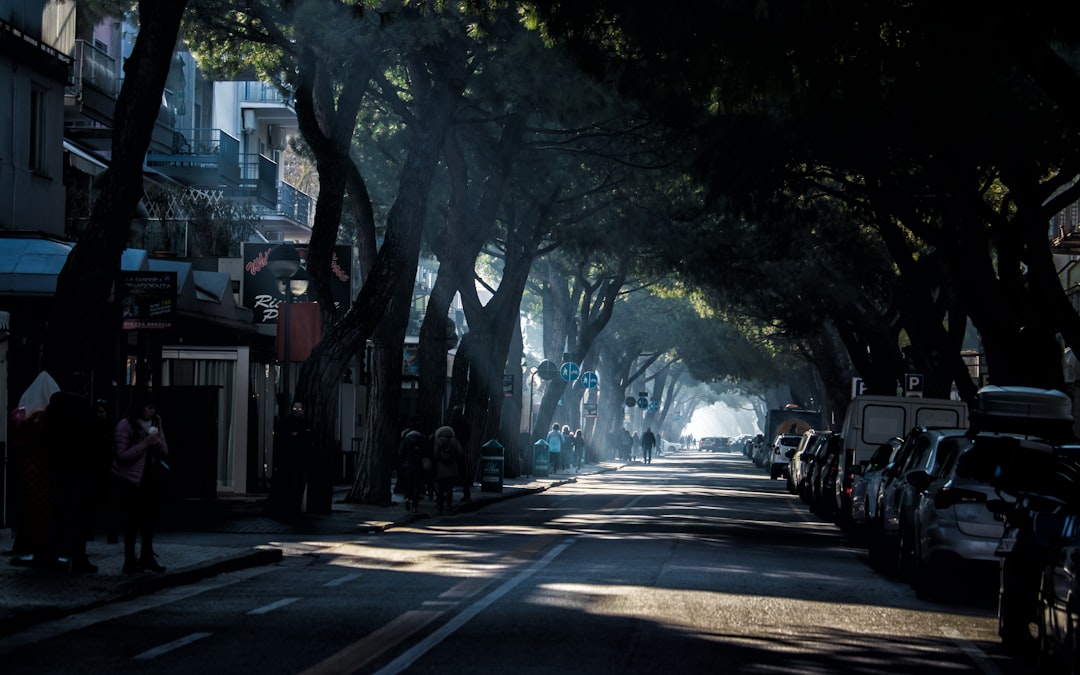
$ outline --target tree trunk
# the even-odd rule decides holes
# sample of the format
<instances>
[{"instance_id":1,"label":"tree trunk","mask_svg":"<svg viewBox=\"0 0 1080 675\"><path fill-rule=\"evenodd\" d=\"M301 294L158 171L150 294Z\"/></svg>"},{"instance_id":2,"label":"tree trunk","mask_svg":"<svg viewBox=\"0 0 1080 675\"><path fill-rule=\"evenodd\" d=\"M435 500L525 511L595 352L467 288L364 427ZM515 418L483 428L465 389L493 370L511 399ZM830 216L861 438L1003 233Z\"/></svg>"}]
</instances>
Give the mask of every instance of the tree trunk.
<instances>
[{"instance_id":1,"label":"tree trunk","mask_svg":"<svg viewBox=\"0 0 1080 675\"><path fill-rule=\"evenodd\" d=\"M102 178L101 193L95 205L86 231L69 255L59 276L43 350L44 368L58 379L76 371L91 372L94 353L112 349L112 344L98 344L87 336L111 337L119 327L113 323L106 332L98 329L102 318L112 316L106 310L108 294L119 273L122 253L128 241L130 223L143 192L143 163L150 141L187 0L142 0L139 4L140 29L131 55L124 64L125 78L115 106L111 163Z\"/></svg>"}]
</instances>

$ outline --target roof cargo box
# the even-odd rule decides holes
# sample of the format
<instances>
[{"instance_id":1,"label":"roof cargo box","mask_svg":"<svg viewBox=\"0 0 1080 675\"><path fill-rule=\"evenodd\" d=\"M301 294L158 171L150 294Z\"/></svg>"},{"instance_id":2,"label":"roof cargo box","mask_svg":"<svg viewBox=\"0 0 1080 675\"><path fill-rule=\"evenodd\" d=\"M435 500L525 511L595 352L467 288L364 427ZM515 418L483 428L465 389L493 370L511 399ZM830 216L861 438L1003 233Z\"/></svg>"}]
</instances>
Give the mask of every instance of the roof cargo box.
<instances>
[{"instance_id":1,"label":"roof cargo box","mask_svg":"<svg viewBox=\"0 0 1080 675\"><path fill-rule=\"evenodd\" d=\"M1028 434L1056 439L1072 435L1073 416L1072 412L1073 404L1069 396L1060 391L1025 387L986 386L978 391L971 413L972 426L982 430Z\"/></svg>"}]
</instances>

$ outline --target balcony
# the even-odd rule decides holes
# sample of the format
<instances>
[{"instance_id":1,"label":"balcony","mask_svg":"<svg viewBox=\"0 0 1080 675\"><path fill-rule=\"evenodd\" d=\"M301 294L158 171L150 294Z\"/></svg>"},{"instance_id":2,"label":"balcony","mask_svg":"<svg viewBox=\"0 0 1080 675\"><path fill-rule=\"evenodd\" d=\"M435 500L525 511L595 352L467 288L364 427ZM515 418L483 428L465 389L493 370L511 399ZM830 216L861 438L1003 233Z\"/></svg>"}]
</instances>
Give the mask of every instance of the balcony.
<instances>
[{"instance_id":1,"label":"balcony","mask_svg":"<svg viewBox=\"0 0 1080 675\"><path fill-rule=\"evenodd\" d=\"M172 152L168 154L148 153L146 157L146 165L188 186L201 187L239 187L241 183L240 141L219 129L180 129L173 132Z\"/></svg>"},{"instance_id":2,"label":"balcony","mask_svg":"<svg viewBox=\"0 0 1080 675\"><path fill-rule=\"evenodd\" d=\"M287 98L281 93L277 87L263 82L253 81L247 81L242 84L240 95L241 101L245 103L256 103L279 104L288 107L292 107L292 101L291 96Z\"/></svg>"},{"instance_id":3,"label":"balcony","mask_svg":"<svg viewBox=\"0 0 1080 675\"><path fill-rule=\"evenodd\" d=\"M278 204L277 177L278 173L277 164L262 154L243 154L241 158L241 168L240 189L247 191L253 191L258 203L269 208L274 208Z\"/></svg>"},{"instance_id":4,"label":"balcony","mask_svg":"<svg viewBox=\"0 0 1080 675\"><path fill-rule=\"evenodd\" d=\"M314 209L314 202L313 198L290 184L281 181L278 191L278 210L280 214L290 218L306 226L311 226Z\"/></svg>"},{"instance_id":5,"label":"balcony","mask_svg":"<svg viewBox=\"0 0 1080 675\"><path fill-rule=\"evenodd\" d=\"M75 41L74 60L69 84L65 87L65 108L69 122L77 122L79 118L87 118L81 126L102 125L111 130L115 105L121 83L115 59L86 41L81 39Z\"/></svg>"}]
</instances>

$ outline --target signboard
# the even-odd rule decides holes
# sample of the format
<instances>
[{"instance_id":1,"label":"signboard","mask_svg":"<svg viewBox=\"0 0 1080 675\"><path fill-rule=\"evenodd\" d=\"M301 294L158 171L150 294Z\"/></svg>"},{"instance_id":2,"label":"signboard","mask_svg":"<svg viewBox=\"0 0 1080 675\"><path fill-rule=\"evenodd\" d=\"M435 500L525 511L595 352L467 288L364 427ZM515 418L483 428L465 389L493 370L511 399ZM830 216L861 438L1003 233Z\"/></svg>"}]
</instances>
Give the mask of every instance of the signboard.
<instances>
[{"instance_id":1,"label":"signboard","mask_svg":"<svg viewBox=\"0 0 1080 675\"><path fill-rule=\"evenodd\" d=\"M659 404L657 401L653 401L648 404L647 412L651 413L655 413L659 411Z\"/></svg>"},{"instance_id":2,"label":"signboard","mask_svg":"<svg viewBox=\"0 0 1080 675\"><path fill-rule=\"evenodd\" d=\"M586 418L597 418L597 403L593 402L587 402L583 404L584 416Z\"/></svg>"},{"instance_id":3,"label":"signboard","mask_svg":"<svg viewBox=\"0 0 1080 675\"><path fill-rule=\"evenodd\" d=\"M122 312L122 330L158 330L173 329L175 324L177 297L177 278L175 272L125 271L121 275L118 293Z\"/></svg>"},{"instance_id":4,"label":"signboard","mask_svg":"<svg viewBox=\"0 0 1080 675\"><path fill-rule=\"evenodd\" d=\"M277 323L280 311L278 305L285 301L285 281L276 279L267 268L270 251L280 244L268 243L246 243L242 243L241 305L254 310L254 323L270 325ZM331 294L336 308L348 307L352 302L351 291L352 248L347 245L335 245L331 262ZM295 248L301 259L301 265L306 268L309 247L305 244L297 244ZM294 297L294 302L304 302L314 299L306 294Z\"/></svg>"},{"instance_id":5,"label":"signboard","mask_svg":"<svg viewBox=\"0 0 1080 675\"><path fill-rule=\"evenodd\" d=\"M627 397L624 402L627 408L634 407L636 404L636 400L632 397Z\"/></svg>"},{"instance_id":6,"label":"signboard","mask_svg":"<svg viewBox=\"0 0 1080 675\"><path fill-rule=\"evenodd\" d=\"M507 374L509 373L503 375L503 389L504 397L513 397L514 391L514 378L513 374Z\"/></svg>"},{"instance_id":7,"label":"signboard","mask_svg":"<svg viewBox=\"0 0 1080 675\"><path fill-rule=\"evenodd\" d=\"M573 382L578 379L580 372L580 368L579 364L571 362L567 362L562 364L560 371L561 378L567 382Z\"/></svg>"},{"instance_id":8,"label":"signboard","mask_svg":"<svg viewBox=\"0 0 1080 675\"><path fill-rule=\"evenodd\" d=\"M549 381L559 375L559 370L555 364L555 363L549 360L544 360L537 366L537 373L542 380Z\"/></svg>"},{"instance_id":9,"label":"signboard","mask_svg":"<svg viewBox=\"0 0 1080 675\"><path fill-rule=\"evenodd\" d=\"M649 401L647 397L642 396L637 399L637 407L641 409L645 409L649 406Z\"/></svg>"},{"instance_id":10,"label":"signboard","mask_svg":"<svg viewBox=\"0 0 1080 675\"><path fill-rule=\"evenodd\" d=\"M579 382L583 388L588 389L596 388L598 384L598 374L594 371L585 371L580 375Z\"/></svg>"},{"instance_id":11,"label":"signboard","mask_svg":"<svg viewBox=\"0 0 1080 675\"><path fill-rule=\"evenodd\" d=\"M924 377L922 374L909 373L905 375L904 386L905 397L923 397Z\"/></svg>"},{"instance_id":12,"label":"signboard","mask_svg":"<svg viewBox=\"0 0 1080 675\"><path fill-rule=\"evenodd\" d=\"M419 378L419 345L415 344L405 344L403 348L402 373L403 377Z\"/></svg>"},{"instance_id":13,"label":"signboard","mask_svg":"<svg viewBox=\"0 0 1080 675\"><path fill-rule=\"evenodd\" d=\"M852 392L851 394L852 398L866 394L868 388L866 382L862 378L856 377L852 377Z\"/></svg>"}]
</instances>

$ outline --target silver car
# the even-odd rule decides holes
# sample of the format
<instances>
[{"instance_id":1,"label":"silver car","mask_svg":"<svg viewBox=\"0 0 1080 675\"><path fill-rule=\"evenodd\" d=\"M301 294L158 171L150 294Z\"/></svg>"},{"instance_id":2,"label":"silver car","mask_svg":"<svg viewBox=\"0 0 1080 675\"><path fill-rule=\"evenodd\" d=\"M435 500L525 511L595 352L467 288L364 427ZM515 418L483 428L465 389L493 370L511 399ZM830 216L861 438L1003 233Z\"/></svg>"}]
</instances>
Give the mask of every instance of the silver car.
<instances>
[{"instance_id":1,"label":"silver car","mask_svg":"<svg viewBox=\"0 0 1080 675\"><path fill-rule=\"evenodd\" d=\"M987 509L987 502L997 498L994 487L972 478L958 475L956 469L961 456L977 445L1002 434L981 433L973 436L964 435L940 438L937 450L937 464L932 474L916 472L908 476L909 483L919 490L910 521L902 524L901 541L910 556L912 585L919 597L930 597L941 591L949 581L956 582L956 573L969 572L980 565L989 572L998 565L997 547L1004 531L1004 518ZM993 579L995 575L987 574L986 579Z\"/></svg>"},{"instance_id":2,"label":"silver car","mask_svg":"<svg viewBox=\"0 0 1080 675\"><path fill-rule=\"evenodd\" d=\"M891 463L903 441L902 438L897 437L879 447L867 462L865 466L861 466L852 484L851 501L851 520L854 526L863 527L873 522L878 517L877 510L884 469Z\"/></svg>"}]
</instances>

